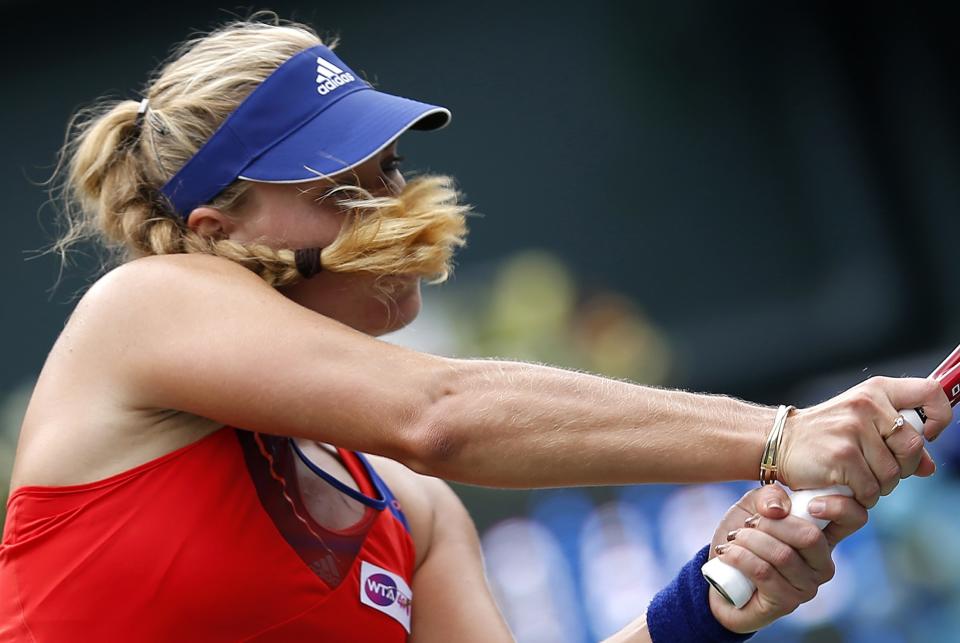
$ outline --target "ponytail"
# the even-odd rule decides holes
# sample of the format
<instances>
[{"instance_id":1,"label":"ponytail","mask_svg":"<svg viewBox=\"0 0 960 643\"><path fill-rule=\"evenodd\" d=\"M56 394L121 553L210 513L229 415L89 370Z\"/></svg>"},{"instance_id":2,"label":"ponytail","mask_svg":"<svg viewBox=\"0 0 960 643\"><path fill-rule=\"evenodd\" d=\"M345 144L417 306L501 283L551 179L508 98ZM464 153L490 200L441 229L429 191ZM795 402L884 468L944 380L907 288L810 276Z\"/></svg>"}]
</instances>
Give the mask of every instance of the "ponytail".
<instances>
[{"instance_id":1,"label":"ponytail","mask_svg":"<svg viewBox=\"0 0 960 643\"><path fill-rule=\"evenodd\" d=\"M101 242L113 264L141 256L181 253L213 254L243 265L275 287L301 280L294 250L206 237L189 229L160 193L160 188L187 162L247 95L289 57L321 42L311 28L294 23L281 24L274 18L272 22L238 21L183 44L159 71L145 92L148 108L133 100L105 102L80 112L71 122L55 177L65 225L64 233L51 248L63 257L72 245L87 238ZM465 244L467 206L458 203L459 195L449 177L430 176L413 179L399 195L379 198L355 187L356 198L341 202L349 210L341 233L318 257L324 271L363 271L383 275L407 273L444 281L451 270L453 250ZM239 179L206 204L233 216L242 204L250 183Z\"/></svg>"}]
</instances>

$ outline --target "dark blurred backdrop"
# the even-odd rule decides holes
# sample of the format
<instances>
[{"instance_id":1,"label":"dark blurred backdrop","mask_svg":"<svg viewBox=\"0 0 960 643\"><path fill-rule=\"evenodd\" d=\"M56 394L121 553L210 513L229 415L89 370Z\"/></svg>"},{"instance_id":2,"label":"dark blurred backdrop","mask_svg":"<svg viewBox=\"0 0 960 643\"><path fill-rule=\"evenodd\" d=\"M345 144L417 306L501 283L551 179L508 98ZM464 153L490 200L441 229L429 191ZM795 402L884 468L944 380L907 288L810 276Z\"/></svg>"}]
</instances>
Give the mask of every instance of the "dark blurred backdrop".
<instances>
[{"instance_id":1,"label":"dark blurred backdrop","mask_svg":"<svg viewBox=\"0 0 960 643\"><path fill-rule=\"evenodd\" d=\"M960 338L960 298L952 293L953 240L960 234L960 97L956 85L958 8L945 3L671 2L369 2L360 3L273 2L268 8L341 37L340 54L381 88L451 107L454 123L440 134L406 136L401 147L411 170L451 173L479 212L454 280L426 298L461 310L409 335L414 345L457 352L541 359L665 385L732 394L763 402L812 403L869 374L925 374ZM56 4L5 0L0 45L4 63L0 183L8 232L0 237L0 260L9 295L2 308L3 359L0 392L11 392L8 407L22 410L22 399L95 263L81 256L55 291L60 262L52 256L28 257L52 240L54 214L39 183L48 178L70 114L102 95L136 99L149 71L165 57L173 43L252 9L198 0ZM457 294L518 282L503 266L517 264L521 274L536 273L531 289L569 312L575 332L559 331L543 352L511 351L544 340L542 325L514 333L516 324L457 303ZM525 503L461 488L483 529ZM638 364L647 356L657 369L622 369L597 337L632 337ZM603 335L626 315L630 332ZM494 288L480 302L512 301ZM430 336L444 333L455 337L445 344Z\"/></svg>"}]
</instances>

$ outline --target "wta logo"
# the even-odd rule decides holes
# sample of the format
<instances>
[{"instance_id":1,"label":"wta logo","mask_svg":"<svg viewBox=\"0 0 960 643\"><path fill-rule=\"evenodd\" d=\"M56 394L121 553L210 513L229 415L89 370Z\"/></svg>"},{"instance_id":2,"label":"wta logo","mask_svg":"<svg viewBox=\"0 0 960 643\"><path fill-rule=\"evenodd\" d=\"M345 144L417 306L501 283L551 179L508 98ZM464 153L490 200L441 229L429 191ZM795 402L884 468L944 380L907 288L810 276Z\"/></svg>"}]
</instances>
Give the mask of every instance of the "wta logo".
<instances>
[{"instance_id":1,"label":"wta logo","mask_svg":"<svg viewBox=\"0 0 960 643\"><path fill-rule=\"evenodd\" d=\"M317 90L320 95L325 95L336 88L355 80L354 76L321 57L317 57L317 74L316 82L319 84Z\"/></svg>"},{"instance_id":2,"label":"wta logo","mask_svg":"<svg viewBox=\"0 0 960 643\"><path fill-rule=\"evenodd\" d=\"M389 606L395 602L403 609L409 612L411 603L411 598L405 595L398 589L396 584L392 578L384 574L374 574L367 578L364 589L369 599L381 606Z\"/></svg>"},{"instance_id":3,"label":"wta logo","mask_svg":"<svg viewBox=\"0 0 960 643\"><path fill-rule=\"evenodd\" d=\"M387 615L401 623L409 634L412 603L412 592L404 579L400 576L363 560L361 565L360 592L360 602Z\"/></svg>"}]
</instances>

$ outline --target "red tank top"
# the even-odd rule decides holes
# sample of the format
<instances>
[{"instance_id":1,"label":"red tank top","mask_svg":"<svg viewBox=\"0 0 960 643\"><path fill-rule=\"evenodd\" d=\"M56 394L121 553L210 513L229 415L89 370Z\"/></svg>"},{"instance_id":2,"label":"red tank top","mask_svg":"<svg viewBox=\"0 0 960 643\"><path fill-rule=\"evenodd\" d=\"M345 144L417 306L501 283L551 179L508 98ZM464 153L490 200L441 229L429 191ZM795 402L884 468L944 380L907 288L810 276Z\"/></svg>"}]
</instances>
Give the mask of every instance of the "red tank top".
<instances>
[{"instance_id":1,"label":"red tank top","mask_svg":"<svg viewBox=\"0 0 960 643\"><path fill-rule=\"evenodd\" d=\"M74 486L18 488L11 496L0 551L0 641L273 641L388 642L408 639L415 551L399 503L362 455L338 449L342 461L359 486L359 494L311 464L291 439L225 428L192 444L106 480ZM346 530L326 529L313 518L295 470L304 466L341 492L345 502L356 502L360 518Z\"/></svg>"}]
</instances>

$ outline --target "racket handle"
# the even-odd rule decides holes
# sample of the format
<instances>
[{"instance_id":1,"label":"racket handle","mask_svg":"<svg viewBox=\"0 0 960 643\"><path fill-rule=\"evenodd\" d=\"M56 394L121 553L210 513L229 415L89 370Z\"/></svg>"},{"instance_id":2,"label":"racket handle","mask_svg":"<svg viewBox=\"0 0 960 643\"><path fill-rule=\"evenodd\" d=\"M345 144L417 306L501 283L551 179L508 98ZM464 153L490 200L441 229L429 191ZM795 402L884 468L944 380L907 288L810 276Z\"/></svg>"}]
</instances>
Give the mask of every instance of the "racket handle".
<instances>
[{"instance_id":1,"label":"racket handle","mask_svg":"<svg viewBox=\"0 0 960 643\"><path fill-rule=\"evenodd\" d=\"M705 563L701 570L704 577L718 592L739 609L748 603L756 588L752 581L737 569L723 561L718 557L714 557ZM807 508L811 500L818 497L833 495L853 496L851 489L845 486L834 486L820 489L798 491L790 494L791 502L791 515L801 518L816 525L821 529L825 528L829 521L813 517L808 513ZM923 416L914 409L900 411L906 422L923 435Z\"/></svg>"}]
</instances>

